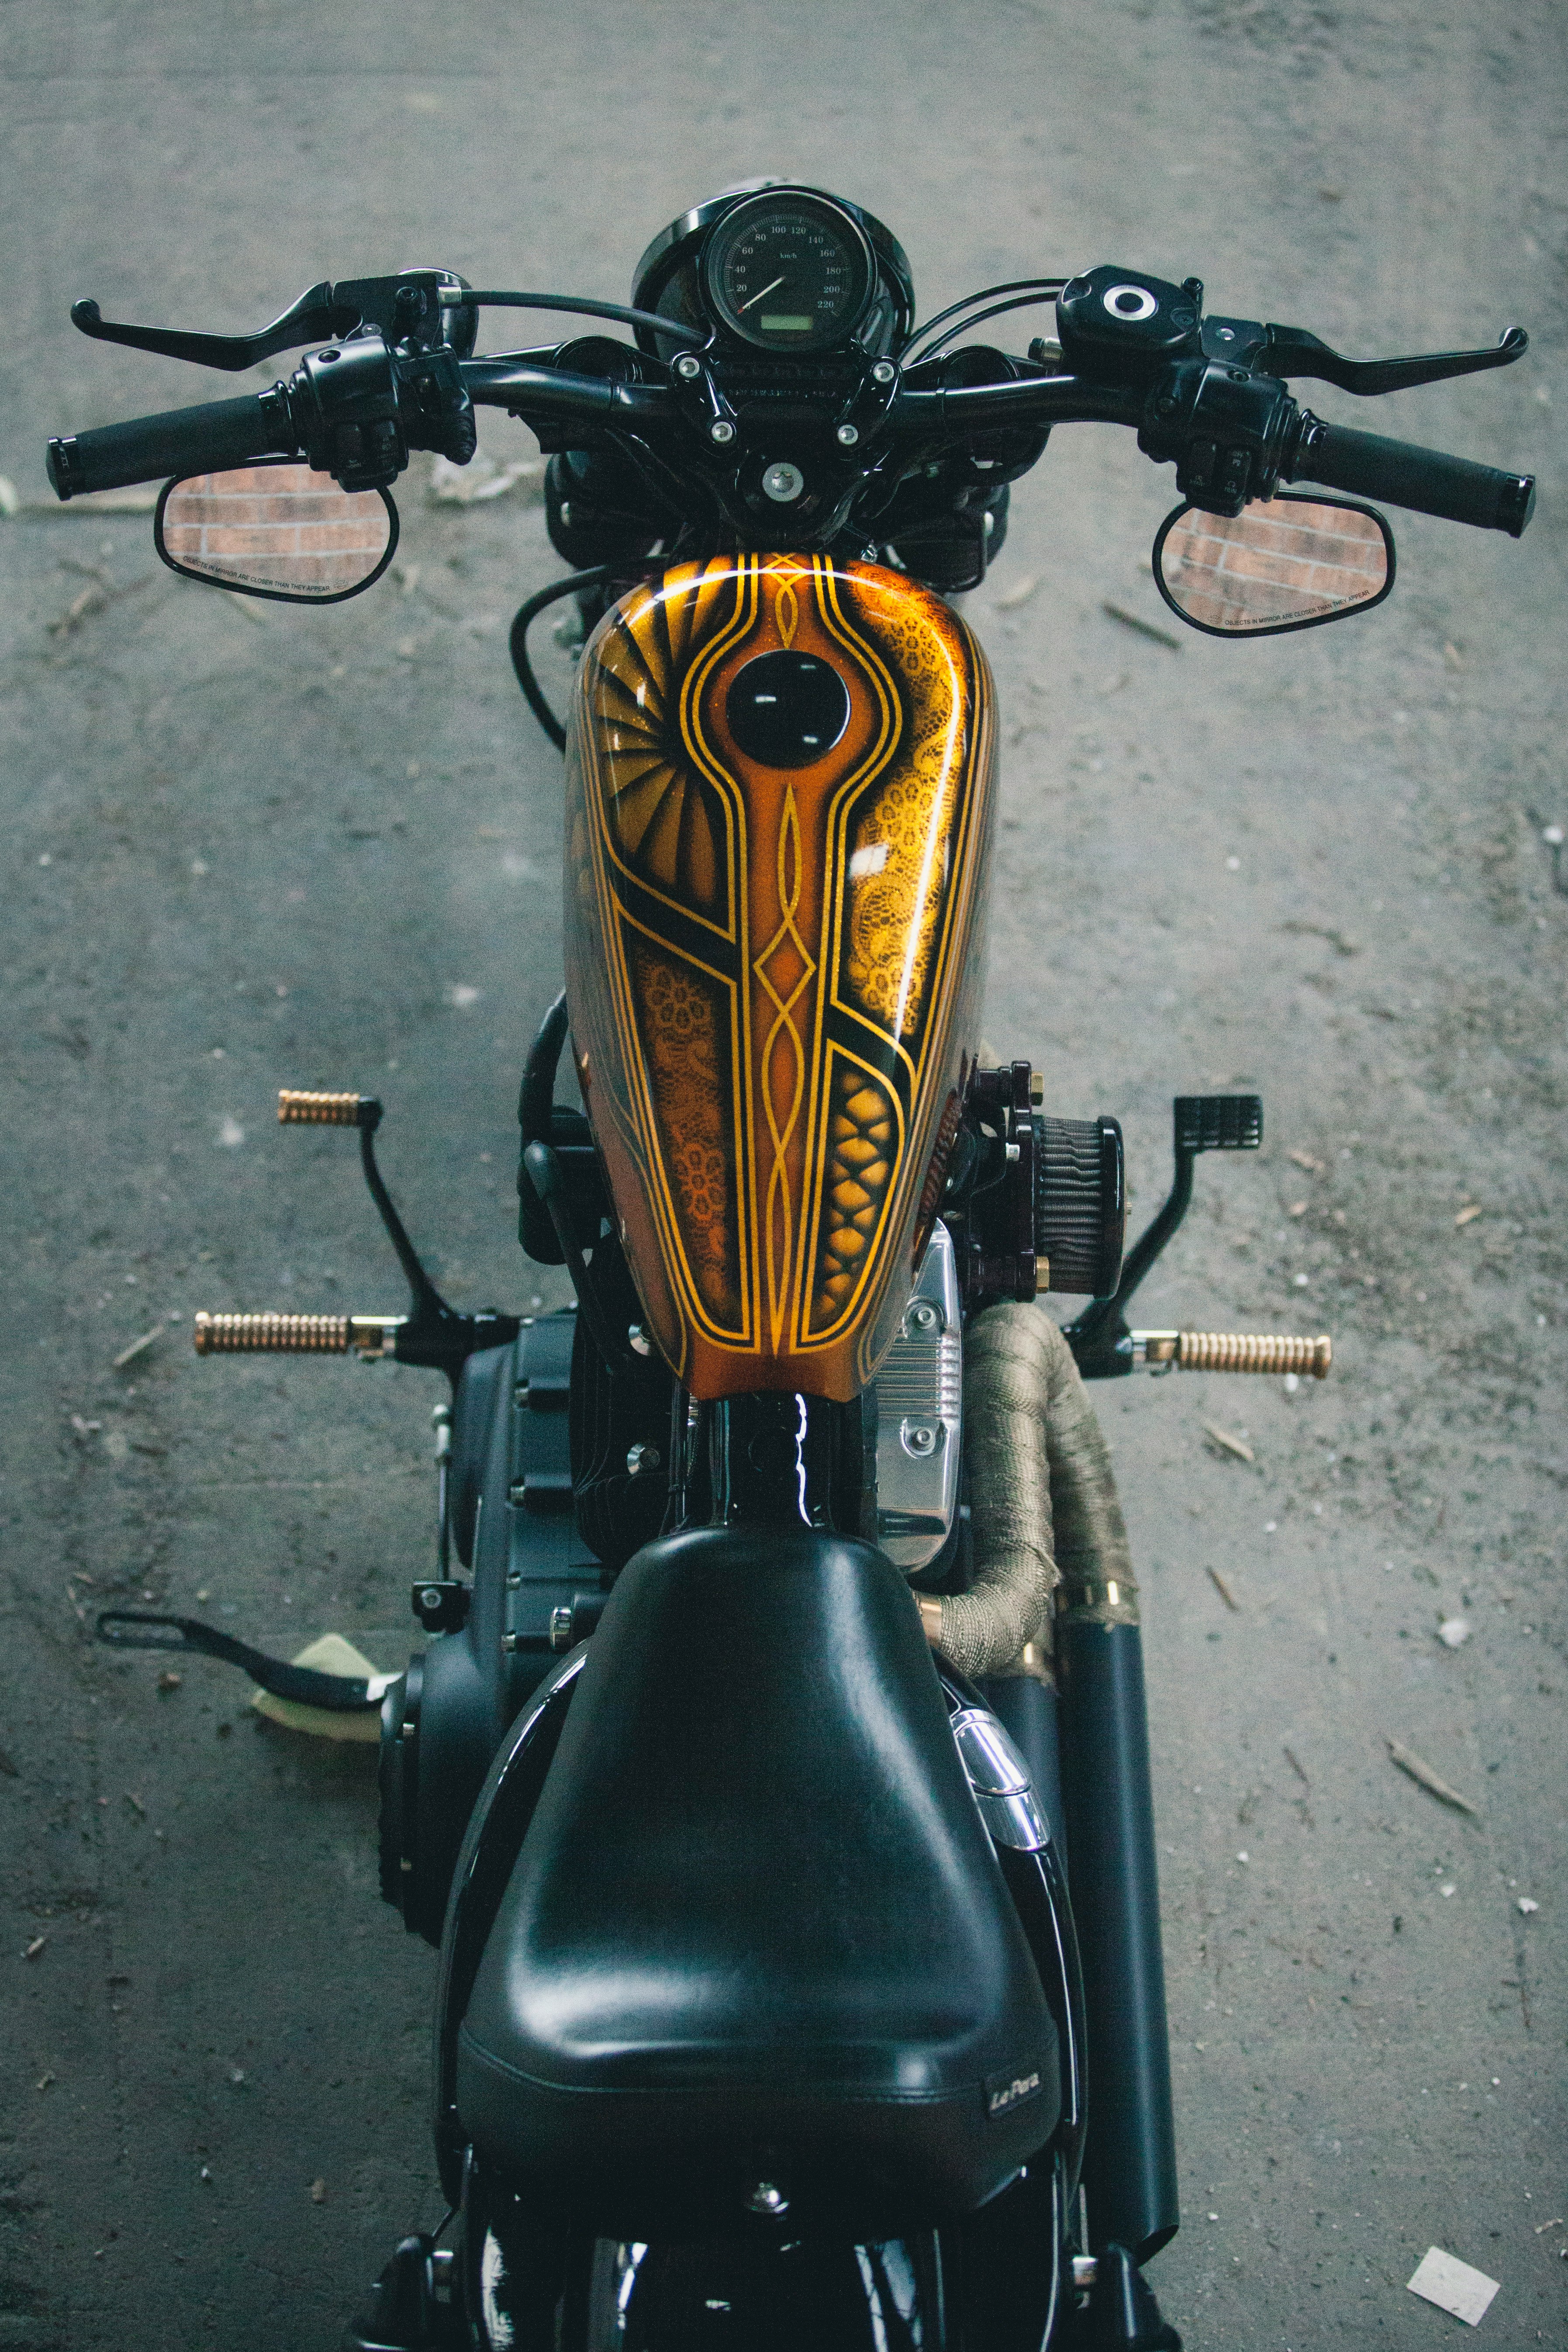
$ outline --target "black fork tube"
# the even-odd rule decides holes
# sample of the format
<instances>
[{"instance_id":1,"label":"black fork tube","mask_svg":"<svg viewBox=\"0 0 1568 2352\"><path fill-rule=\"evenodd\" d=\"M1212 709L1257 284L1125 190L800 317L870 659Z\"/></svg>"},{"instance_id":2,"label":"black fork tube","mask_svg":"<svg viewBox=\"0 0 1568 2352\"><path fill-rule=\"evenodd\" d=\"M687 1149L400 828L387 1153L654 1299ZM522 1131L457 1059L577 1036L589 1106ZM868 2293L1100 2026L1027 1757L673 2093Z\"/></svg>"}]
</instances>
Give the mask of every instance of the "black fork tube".
<instances>
[{"instance_id":1,"label":"black fork tube","mask_svg":"<svg viewBox=\"0 0 1568 2352\"><path fill-rule=\"evenodd\" d=\"M1124 1583L1092 1584L1086 1580L1063 1587L1066 1607L1056 1622L1061 1716L1061 1763L1071 1897L1082 1960L1088 2044L1088 2134L1084 2170L1089 2234L1095 2250L1118 2242L1143 2263L1176 2232L1179 2211L1143 1666L1135 1591Z\"/></svg>"}]
</instances>

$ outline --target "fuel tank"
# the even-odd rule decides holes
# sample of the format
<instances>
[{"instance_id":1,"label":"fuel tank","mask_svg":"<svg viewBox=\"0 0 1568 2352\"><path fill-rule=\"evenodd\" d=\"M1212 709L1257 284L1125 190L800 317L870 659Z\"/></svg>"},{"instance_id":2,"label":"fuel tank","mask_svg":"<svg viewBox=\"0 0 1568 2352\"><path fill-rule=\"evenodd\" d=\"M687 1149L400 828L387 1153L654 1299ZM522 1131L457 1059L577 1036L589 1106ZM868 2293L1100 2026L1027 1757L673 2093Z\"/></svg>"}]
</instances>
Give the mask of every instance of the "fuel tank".
<instances>
[{"instance_id":1,"label":"fuel tank","mask_svg":"<svg viewBox=\"0 0 1568 2352\"><path fill-rule=\"evenodd\" d=\"M938 597L888 569L816 556L747 554L676 567L628 593L605 616L583 654L568 737L565 929L568 999L578 1075L652 1339L695 1397L783 1389L846 1401L864 1389L895 1336L934 1216L977 1041L994 792L994 693L987 662L969 629Z\"/></svg>"}]
</instances>

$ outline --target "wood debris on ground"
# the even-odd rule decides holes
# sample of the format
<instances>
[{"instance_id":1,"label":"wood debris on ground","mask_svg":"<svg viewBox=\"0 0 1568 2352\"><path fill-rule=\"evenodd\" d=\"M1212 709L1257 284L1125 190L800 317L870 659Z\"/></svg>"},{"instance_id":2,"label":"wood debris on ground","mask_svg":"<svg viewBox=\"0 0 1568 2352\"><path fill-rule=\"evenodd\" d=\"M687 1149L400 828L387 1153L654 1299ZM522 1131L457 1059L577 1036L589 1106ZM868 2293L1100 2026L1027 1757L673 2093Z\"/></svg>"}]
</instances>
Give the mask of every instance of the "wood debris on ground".
<instances>
[{"instance_id":1,"label":"wood debris on ground","mask_svg":"<svg viewBox=\"0 0 1568 2352\"><path fill-rule=\"evenodd\" d=\"M112 1369L117 1371L123 1370L163 1335L163 1327L160 1322L133 1341L112 1360Z\"/></svg>"},{"instance_id":2,"label":"wood debris on ground","mask_svg":"<svg viewBox=\"0 0 1568 2352\"><path fill-rule=\"evenodd\" d=\"M1479 1809L1468 1799L1447 1783L1422 1759L1397 1740L1385 1735L1385 1743L1391 1759L1396 1767L1442 1801L1476 1819L1479 1818Z\"/></svg>"},{"instance_id":3,"label":"wood debris on ground","mask_svg":"<svg viewBox=\"0 0 1568 2352\"><path fill-rule=\"evenodd\" d=\"M1482 1206L1478 1203L1469 1203L1461 1208L1453 1220L1457 1228L1464 1227L1479 1218L1483 1213Z\"/></svg>"},{"instance_id":4,"label":"wood debris on ground","mask_svg":"<svg viewBox=\"0 0 1568 2352\"><path fill-rule=\"evenodd\" d=\"M1205 1571L1228 1610L1236 1613L1241 1613L1241 1604L1237 1601L1224 1577L1212 1565Z\"/></svg>"},{"instance_id":5,"label":"wood debris on ground","mask_svg":"<svg viewBox=\"0 0 1568 2352\"><path fill-rule=\"evenodd\" d=\"M1148 621L1110 600L1102 600L1102 611L1110 617L1125 626L1174 651L1184 650L1182 641L1173 633Z\"/></svg>"},{"instance_id":6,"label":"wood debris on ground","mask_svg":"<svg viewBox=\"0 0 1568 2352\"><path fill-rule=\"evenodd\" d=\"M1249 1464L1256 1462L1255 1452L1242 1436L1226 1430L1214 1423L1205 1422L1202 1425L1205 1435L1218 1447L1235 1457Z\"/></svg>"}]
</instances>

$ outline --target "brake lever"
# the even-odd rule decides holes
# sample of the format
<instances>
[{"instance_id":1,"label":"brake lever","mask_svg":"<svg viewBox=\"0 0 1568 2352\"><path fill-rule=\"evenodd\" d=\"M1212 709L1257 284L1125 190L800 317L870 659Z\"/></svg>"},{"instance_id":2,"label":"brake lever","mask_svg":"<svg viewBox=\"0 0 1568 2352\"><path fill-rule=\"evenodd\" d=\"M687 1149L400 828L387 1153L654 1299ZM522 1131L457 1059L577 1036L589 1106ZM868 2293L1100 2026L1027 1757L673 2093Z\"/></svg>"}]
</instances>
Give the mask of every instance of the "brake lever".
<instances>
[{"instance_id":1,"label":"brake lever","mask_svg":"<svg viewBox=\"0 0 1568 2352\"><path fill-rule=\"evenodd\" d=\"M1497 345L1476 351L1434 354L1383 361L1354 361L1339 354L1319 338L1300 328L1209 316L1203 320L1202 338L1205 357L1278 377L1304 376L1328 382L1354 395L1373 396L1510 364L1524 353L1530 341L1525 331L1515 325L1505 330Z\"/></svg>"},{"instance_id":2,"label":"brake lever","mask_svg":"<svg viewBox=\"0 0 1568 2352\"><path fill-rule=\"evenodd\" d=\"M86 336L231 373L240 372L279 353L313 343L344 339L365 328L378 329L390 343L410 342L431 351L448 339L443 310L455 311L464 322L450 338L461 358L472 348L476 313L470 309L465 317L456 298L468 290L457 274L447 270L408 270L393 277L315 284L268 327L250 336L216 335L143 327L104 320L96 300L80 299L71 306L71 322Z\"/></svg>"}]
</instances>

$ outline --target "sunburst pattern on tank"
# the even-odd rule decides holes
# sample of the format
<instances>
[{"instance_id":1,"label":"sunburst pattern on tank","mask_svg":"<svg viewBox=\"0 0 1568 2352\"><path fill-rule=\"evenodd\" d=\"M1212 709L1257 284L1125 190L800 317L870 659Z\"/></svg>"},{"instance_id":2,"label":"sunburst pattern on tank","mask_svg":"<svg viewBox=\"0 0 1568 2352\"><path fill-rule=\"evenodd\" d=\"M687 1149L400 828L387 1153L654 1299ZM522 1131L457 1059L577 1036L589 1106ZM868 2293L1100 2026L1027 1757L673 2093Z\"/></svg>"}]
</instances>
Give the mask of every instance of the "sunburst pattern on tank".
<instances>
[{"instance_id":1,"label":"sunburst pattern on tank","mask_svg":"<svg viewBox=\"0 0 1568 2352\"><path fill-rule=\"evenodd\" d=\"M679 688L694 659L736 616L736 580L732 566L717 563L700 574L690 566L693 592L683 598L646 598L616 614L596 646L595 703L612 844L630 873L682 908L732 936L733 822L723 793L698 767L681 734Z\"/></svg>"}]
</instances>

